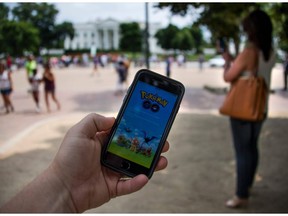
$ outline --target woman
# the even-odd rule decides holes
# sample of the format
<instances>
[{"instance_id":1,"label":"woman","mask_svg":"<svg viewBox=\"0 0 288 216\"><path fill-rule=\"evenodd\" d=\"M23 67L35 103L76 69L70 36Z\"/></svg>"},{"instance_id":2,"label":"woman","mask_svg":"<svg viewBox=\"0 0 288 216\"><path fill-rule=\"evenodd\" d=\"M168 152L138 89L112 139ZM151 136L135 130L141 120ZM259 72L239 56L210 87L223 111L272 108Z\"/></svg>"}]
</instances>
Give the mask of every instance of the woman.
<instances>
[{"instance_id":1,"label":"woman","mask_svg":"<svg viewBox=\"0 0 288 216\"><path fill-rule=\"evenodd\" d=\"M1 62L0 63L0 89L7 115L10 111L13 112L14 110L14 108L10 98L11 93L13 90L13 86L12 82L11 73L9 70L5 70L5 63Z\"/></svg>"},{"instance_id":2,"label":"woman","mask_svg":"<svg viewBox=\"0 0 288 216\"><path fill-rule=\"evenodd\" d=\"M270 89L270 82L271 72L275 62L275 55L272 46L272 24L268 15L264 12L260 10L256 10L249 14L244 20L242 24L244 30L247 35L247 43L244 49L233 62L231 56L228 52L223 53L223 58L225 59L224 80L227 82L232 83L240 77L253 75L257 72L258 76L264 77L268 89ZM226 206L233 208L245 206L248 202L249 196L249 191L252 187L258 163L258 149L257 144L261 129L264 120L255 122L246 121L233 118L230 118L231 128L236 158L237 185L235 197L227 201ZM267 116L267 101L265 112L265 119Z\"/></svg>"},{"instance_id":3,"label":"woman","mask_svg":"<svg viewBox=\"0 0 288 216\"><path fill-rule=\"evenodd\" d=\"M60 110L61 107L60 104L55 95L55 80L54 75L51 70L51 67L49 63L46 63L44 66L44 72L43 77L44 85L45 99L47 110L48 112L52 111L50 110L49 99L48 97L49 95L50 94L53 100L56 104L57 105L57 109Z\"/></svg>"},{"instance_id":4,"label":"woman","mask_svg":"<svg viewBox=\"0 0 288 216\"><path fill-rule=\"evenodd\" d=\"M41 83L42 79L41 77L40 79L37 69L33 69L33 73L32 77L30 77L31 90L32 92L33 99L36 105L36 109L35 109L37 113L40 113L41 111L40 104L39 91L39 87Z\"/></svg>"}]
</instances>

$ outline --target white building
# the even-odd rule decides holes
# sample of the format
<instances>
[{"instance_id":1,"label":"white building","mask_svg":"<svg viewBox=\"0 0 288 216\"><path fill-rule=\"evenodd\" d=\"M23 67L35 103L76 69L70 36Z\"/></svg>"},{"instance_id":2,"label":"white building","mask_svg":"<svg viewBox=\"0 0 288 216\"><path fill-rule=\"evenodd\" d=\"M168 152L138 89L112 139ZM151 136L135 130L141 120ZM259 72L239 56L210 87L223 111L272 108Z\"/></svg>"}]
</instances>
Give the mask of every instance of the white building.
<instances>
[{"instance_id":1,"label":"white building","mask_svg":"<svg viewBox=\"0 0 288 216\"><path fill-rule=\"evenodd\" d=\"M65 38L64 45L64 49L70 49L74 50L79 49L91 49L91 47L98 49L104 50L119 49L120 32L119 27L121 23L113 19L101 20L99 19L94 22L91 22L74 24L75 34L74 38L72 40L68 37ZM157 44L156 40L154 37L155 34L161 27L160 23L150 23L149 26L149 44L151 53L162 53L163 51ZM141 29L144 30L146 24L142 23L139 23Z\"/></svg>"}]
</instances>

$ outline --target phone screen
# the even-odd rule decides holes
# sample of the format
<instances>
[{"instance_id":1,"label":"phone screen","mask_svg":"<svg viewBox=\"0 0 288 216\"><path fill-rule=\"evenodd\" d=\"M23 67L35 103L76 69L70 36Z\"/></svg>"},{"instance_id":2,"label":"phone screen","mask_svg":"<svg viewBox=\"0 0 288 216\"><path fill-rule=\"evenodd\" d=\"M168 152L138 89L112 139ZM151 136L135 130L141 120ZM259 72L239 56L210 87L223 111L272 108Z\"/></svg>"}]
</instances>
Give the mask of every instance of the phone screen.
<instances>
[{"instance_id":1,"label":"phone screen","mask_svg":"<svg viewBox=\"0 0 288 216\"><path fill-rule=\"evenodd\" d=\"M149 77L142 75L133 87L131 95L129 95L128 101L121 116L119 118L118 124L112 135L107 149L108 155L107 159L114 162L114 164L122 163L122 168L134 172L139 170L150 170L155 158L159 153L159 145L163 143L163 135L166 134L167 126L171 120L171 116L176 115L174 110L179 108L179 94L176 88L168 82ZM122 159L124 159L124 164Z\"/></svg>"}]
</instances>

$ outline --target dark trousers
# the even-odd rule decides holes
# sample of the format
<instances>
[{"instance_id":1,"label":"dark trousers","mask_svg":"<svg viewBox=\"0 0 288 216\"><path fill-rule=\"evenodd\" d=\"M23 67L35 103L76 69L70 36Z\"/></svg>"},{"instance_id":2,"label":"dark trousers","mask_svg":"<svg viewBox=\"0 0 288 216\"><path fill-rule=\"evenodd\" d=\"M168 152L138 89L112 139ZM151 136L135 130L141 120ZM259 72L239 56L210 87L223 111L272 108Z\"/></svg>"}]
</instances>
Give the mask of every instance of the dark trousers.
<instances>
[{"instance_id":1,"label":"dark trousers","mask_svg":"<svg viewBox=\"0 0 288 216\"><path fill-rule=\"evenodd\" d=\"M249 189L252 187L258 164L259 159L258 146L257 144L263 122L264 121L256 122L250 122L232 118L230 118L231 127L232 131L234 147L235 148L236 162L237 180L236 195L240 198L249 198Z\"/></svg>"}]
</instances>

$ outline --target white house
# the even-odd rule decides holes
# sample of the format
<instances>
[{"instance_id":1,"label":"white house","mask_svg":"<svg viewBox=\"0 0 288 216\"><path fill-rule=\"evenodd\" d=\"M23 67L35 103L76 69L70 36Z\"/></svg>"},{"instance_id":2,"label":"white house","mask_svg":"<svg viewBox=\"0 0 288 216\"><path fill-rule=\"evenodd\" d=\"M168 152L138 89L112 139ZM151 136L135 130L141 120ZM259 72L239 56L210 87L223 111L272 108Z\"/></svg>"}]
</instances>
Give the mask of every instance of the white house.
<instances>
[{"instance_id":1,"label":"white house","mask_svg":"<svg viewBox=\"0 0 288 216\"><path fill-rule=\"evenodd\" d=\"M119 47L120 34L119 27L120 23L116 20L110 18L104 20L98 19L94 22L80 23L74 24L75 34L74 38L72 40L68 37L65 38L64 45L64 49L70 49L74 50L79 49L91 49L91 47L98 49L105 50L118 49ZM163 51L157 44L156 40L154 37L155 34L161 27L160 23L149 23L149 44L151 53L162 53ZM143 30L145 29L145 23L139 23L140 28Z\"/></svg>"}]
</instances>

